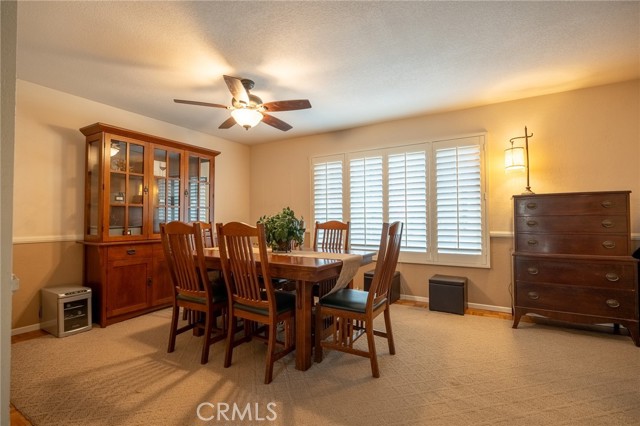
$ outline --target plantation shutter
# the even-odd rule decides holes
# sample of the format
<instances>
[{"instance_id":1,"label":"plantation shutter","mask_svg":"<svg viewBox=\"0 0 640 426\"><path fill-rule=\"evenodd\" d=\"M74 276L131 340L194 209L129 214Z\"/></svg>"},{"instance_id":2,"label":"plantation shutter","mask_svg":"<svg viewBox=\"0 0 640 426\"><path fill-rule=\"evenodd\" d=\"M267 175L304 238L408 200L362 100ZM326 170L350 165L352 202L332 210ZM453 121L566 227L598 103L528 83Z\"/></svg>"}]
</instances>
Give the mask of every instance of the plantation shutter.
<instances>
[{"instance_id":1,"label":"plantation shutter","mask_svg":"<svg viewBox=\"0 0 640 426\"><path fill-rule=\"evenodd\" d=\"M421 151L392 154L388 155L388 203L389 207L388 216L389 222L400 221L404 223L402 247L402 251L427 252L427 163L426 150Z\"/></svg>"},{"instance_id":2,"label":"plantation shutter","mask_svg":"<svg viewBox=\"0 0 640 426\"><path fill-rule=\"evenodd\" d=\"M481 166L481 145L477 142L478 138L468 138L455 143L434 143L435 158L437 235L437 254L473 255L478 256L483 254L483 208Z\"/></svg>"},{"instance_id":3,"label":"plantation shutter","mask_svg":"<svg viewBox=\"0 0 640 426\"><path fill-rule=\"evenodd\" d=\"M343 157L328 157L314 159L313 166L313 176L314 220L320 222L325 222L331 220L343 221Z\"/></svg>"},{"instance_id":4,"label":"plantation shutter","mask_svg":"<svg viewBox=\"0 0 640 426\"><path fill-rule=\"evenodd\" d=\"M373 155L369 157L351 158L349 164L350 190L350 218L351 224L350 239L352 248L377 250L379 246L384 214L383 195L383 155Z\"/></svg>"}]
</instances>

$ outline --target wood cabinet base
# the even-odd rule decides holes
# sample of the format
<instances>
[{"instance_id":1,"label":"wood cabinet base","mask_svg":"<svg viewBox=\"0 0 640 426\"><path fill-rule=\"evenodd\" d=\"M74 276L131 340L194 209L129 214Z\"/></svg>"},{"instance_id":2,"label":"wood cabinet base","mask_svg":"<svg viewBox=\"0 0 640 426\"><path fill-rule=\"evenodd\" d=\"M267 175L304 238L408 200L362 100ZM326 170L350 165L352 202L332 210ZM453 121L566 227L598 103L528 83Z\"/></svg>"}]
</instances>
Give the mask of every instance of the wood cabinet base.
<instances>
[{"instance_id":1,"label":"wood cabinet base","mask_svg":"<svg viewBox=\"0 0 640 426\"><path fill-rule=\"evenodd\" d=\"M92 308L95 320L102 327L172 305L173 299L173 290L159 240L133 243L91 243L83 242L85 259L84 279L85 285L92 288Z\"/></svg>"}]
</instances>

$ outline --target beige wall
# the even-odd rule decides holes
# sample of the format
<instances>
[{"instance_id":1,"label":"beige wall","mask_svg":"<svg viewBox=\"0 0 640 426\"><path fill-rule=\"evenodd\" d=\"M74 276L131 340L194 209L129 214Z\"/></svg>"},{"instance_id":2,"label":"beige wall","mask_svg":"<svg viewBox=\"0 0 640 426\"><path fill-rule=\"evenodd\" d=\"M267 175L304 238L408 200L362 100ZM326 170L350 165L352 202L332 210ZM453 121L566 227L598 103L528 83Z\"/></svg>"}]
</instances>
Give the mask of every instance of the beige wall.
<instances>
[{"instance_id":1,"label":"beige wall","mask_svg":"<svg viewBox=\"0 0 640 426\"><path fill-rule=\"evenodd\" d=\"M436 273L469 276L469 301L476 304L503 307L510 307L512 208L511 195L521 193L525 185L525 173L505 174L503 167L503 152L509 145L509 138L523 135L525 124L534 136L530 141L531 183L533 191L540 193L613 190L631 190L632 234L640 234L640 80L622 83L401 120L325 134L255 146L251 151L252 166L251 187L251 217L253 221L263 214L275 212L288 205L298 214L311 219L309 159L314 156L449 138L470 133L487 131L486 158L487 162L489 223L491 235L491 269L441 267L411 264L401 264L403 294L427 298L427 278Z\"/></svg>"},{"instance_id":2,"label":"beige wall","mask_svg":"<svg viewBox=\"0 0 640 426\"><path fill-rule=\"evenodd\" d=\"M215 221L249 220L249 197L245 195L249 192L250 163L250 147L183 128L27 82L17 80L14 209L13 237L14 247L14 271L21 280L21 290L13 296L12 329L32 326L38 323L39 291L42 287L63 284L81 283L82 252L75 240L82 239L83 219L84 163L85 141L78 129L98 121L219 151L221 155L216 158Z\"/></svg>"}]
</instances>

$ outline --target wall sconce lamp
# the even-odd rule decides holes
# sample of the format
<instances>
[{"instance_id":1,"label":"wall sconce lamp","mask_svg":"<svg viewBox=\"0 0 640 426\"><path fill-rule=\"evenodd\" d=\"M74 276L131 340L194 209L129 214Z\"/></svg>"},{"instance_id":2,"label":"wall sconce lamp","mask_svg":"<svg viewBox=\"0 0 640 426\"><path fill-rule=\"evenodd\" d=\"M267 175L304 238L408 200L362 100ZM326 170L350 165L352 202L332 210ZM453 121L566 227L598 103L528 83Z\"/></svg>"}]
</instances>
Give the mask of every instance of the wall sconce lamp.
<instances>
[{"instance_id":1,"label":"wall sconce lamp","mask_svg":"<svg viewBox=\"0 0 640 426\"><path fill-rule=\"evenodd\" d=\"M533 191L531 191L529 175L529 160L528 139L533 136L533 133L529 134L527 132L527 128L525 125L525 135L523 136L515 137L510 139L511 147L505 150L505 168L507 171L516 170L526 170L526 188L524 194L533 194ZM525 139L525 147L518 146L514 146L514 141L518 139Z\"/></svg>"}]
</instances>

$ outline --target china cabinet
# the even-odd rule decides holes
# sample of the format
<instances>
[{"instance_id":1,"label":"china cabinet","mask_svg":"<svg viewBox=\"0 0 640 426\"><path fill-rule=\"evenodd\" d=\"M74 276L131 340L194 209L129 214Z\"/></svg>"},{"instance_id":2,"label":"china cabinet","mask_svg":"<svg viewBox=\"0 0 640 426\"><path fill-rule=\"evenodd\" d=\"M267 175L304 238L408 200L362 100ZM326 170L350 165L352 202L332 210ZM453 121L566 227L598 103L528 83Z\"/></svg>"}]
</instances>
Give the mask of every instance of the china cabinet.
<instances>
[{"instance_id":1,"label":"china cabinet","mask_svg":"<svg viewBox=\"0 0 640 426\"><path fill-rule=\"evenodd\" d=\"M616 328L624 324L636 346L640 346L639 321L638 261L631 256L629 199L630 191L605 192L539 194L514 196L514 207L515 248L514 257L514 329L518 326L521 316L530 313L568 322L594 324L613 323Z\"/></svg>"},{"instance_id":2,"label":"china cabinet","mask_svg":"<svg viewBox=\"0 0 640 426\"><path fill-rule=\"evenodd\" d=\"M101 123L96 123L79 129L86 137L86 156L84 238L84 284L94 289L94 312L102 327L171 304L172 290L160 241L160 224L175 220L213 222L215 158L220 152L192 146L179 142Z\"/></svg>"}]
</instances>

